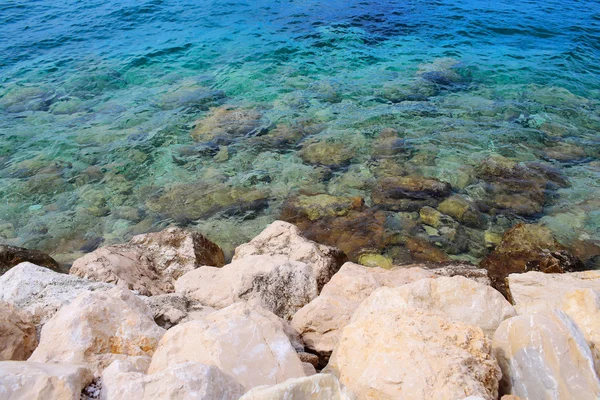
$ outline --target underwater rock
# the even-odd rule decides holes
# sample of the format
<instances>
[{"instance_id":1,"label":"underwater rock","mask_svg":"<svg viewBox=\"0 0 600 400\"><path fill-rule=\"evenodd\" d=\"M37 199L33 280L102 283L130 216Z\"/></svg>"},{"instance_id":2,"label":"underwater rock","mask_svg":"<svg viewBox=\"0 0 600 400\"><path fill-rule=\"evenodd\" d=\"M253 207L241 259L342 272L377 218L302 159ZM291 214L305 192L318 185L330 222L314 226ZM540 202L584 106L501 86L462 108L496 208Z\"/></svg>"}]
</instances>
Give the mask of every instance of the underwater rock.
<instances>
[{"instance_id":1,"label":"underwater rock","mask_svg":"<svg viewBox=\"0 0 600 400\"><path fill-rule=\"evenodd\" d=\"M37 346L38 342L36 336L36 326L33 320L33 315L23 310L19 309L8 303L0 300L0 361L9 360L21 361L29 358Z\"/></svg>"},{"instance_id":2,"label":"underwater rock","mask_svg":"<svg viewBox=\"0 0 600 400\"><path fill-rule=\"evenodd\" d=\"M493 352L502 370L502 379L500 385L500 394L510 394L529 399L543 398L556 400L563 399L597 399L600 395L600 381L595 373L591 350L577 325L562 311L550 311L529 316L517 316L502 322L494 335L493 342Z\"/></svg>"},{"instance_id":3,"label":"underwater rock","mask_svg":"<svg viewBox=\"0 0 600 400\"><path fill-rule=\"evenodd\" d=\"M430 63L420 65L416 75L424 81L436 85L441 89L452 90L461 89L470 83L471 79L470 72L460 61L452 58L439 58Z\"/></svg>"},{"instance_id":4,"label":"underwater rock","mask_svg":"<svg viewBox=\"0 0 600 400\"><path fill-rule=\"evenodd\" d=\"M233 187L222 184L210 184L202 182L192 184L180 184L166 188L160 193L150 196L146 201L146 205L149 210L162 216L184 224L219 213L226 213L230 215L242 215L251 214L264 209L268 204L268 194L267 190L241 187Z\"/></svg>"},{"instance_id":5,"label":"underwater rock","mask_svg":"<svg viewBox=\"0 0 600 400\"><path fill-rule=\"evenodd\" d=\"M405 140L399 137L399 132L392 128L383 128L379 135L373 142L371 154L374 158L387 157L391 157L406 151L406 145Z\"/></svg>"},{"instance_id":6,"label":"underwater rock","mask_svg":"<svg viewBox=\"0 0 600 400\"><path fill-rule=\"evenodd\" d=\"M308 164L329 166L335 168L343 166L349 163L351 159L355 157L355 153L353 149L349 147L347 143L331 139L327 139L320 141L308 140L304 142L302 147L298 152L298 156Z\"/></svg>"},{"instance_id":7,"label":"underwater rock","mask_svg":"<svg viewBox=\"0 0 600 400\"><path fill-rule=\"evenodd\" d=\"M42 328L39 345L28 360L39 362L89 364L95 372L100 372L114 360L152 356L165 331L155 323L150 309L130 291L117 288L104 292L83 292L74 301L60 309Z\"/></svg>"},{"instance_id":8,"label":"underwater rock","mask_svg":"<svg viewBox=\"0 0 600 400\"><path fill-rule=\"evenodd\" d=\"M37 250L32 250L24 248L5 245L0 245L0 275L2 275L15 266L23 262L27 262L48 268L57 272L65 272L54 259L45 253Z\"/></svg>"},{"instance_id":9,"label":"underwater rock","mask_svg":"<svg viewBox=\"0 0 600 400\"><path fill-rule=\"evenodd\" d=\"M232 261L255 255L282 255L287 257L291 260L303 262L312 268L317 281L318 291L323 287L347 260L347 256L339 249L314 242L307 239L301 235L300 229L293 225L283 221L275 221L249 242L236 247Z\"/></svg>"},{"instance_id":10,"label":"underwater rock","mask_svg":"<svg viewBox=\"0 0 600 400\"><path fill-rule=\"evenodd\" d=\"M373 191L371 196L373 203L387 210L398 211L416 211L422 207L427 206L435 206L441 199L450 195L451 188L449 184L433 179L416 176L403 176L399 177L390 177L379 179Z\"/></svg>"},{"instance_id":11,"label":"underwater rock","mask_svg":"<svg viewBox=\"0 0 600 400\"><path fill-rule=\"evenodd\" d=\"M207 117L197 121L196 125L193 129L191 133L192 138L197 141L210 141L220 136L230 139L245 136L251 136L258 133L261 126L262 115L258 110L248 109L240 109L224 106L211 109Z\"/></svg>"},{"instance_id":12,"label":"underwater rock","mask_svg":"<svg viewBox=\"0 0 600 400\"><path fill-rule=\"evenodd\" d=\"M6 92L0 98L0 108L9 113L20 113L26 111L43 111L48 110L49 107L56 98L56 94L51 90L41 86L20 86L15 85Z\"/></svg>"},{"instance_id":13,"label":"underwater rock","mask_svg":"<svg viewBox=\"0 0 600 400\"><path fill-rule=\"evenodd\" d=\"M328 217L339 217L347 215L352 210L361 211L364 207L364 200L359 197L348 197L334 196L327 194L315 194L309 195L301 194L287 199L283 206L281 213L281 219L292 223L297 220L307 219L313 221Z\"/></svg>"},{"instance_id":14,"label":"underwater rock","mask_svg":"<svg viewBox=\"0 0 600 400\"><path fill-rule=\"evenodd\" d=\"M207 110L209 106L218 105L226 96L224 92L220 90L209 90L209 89L197 86L185 86L172 91L170 91L162 95L156 100L159 107L164 110L169 110L177 108L192 108L202 110Z\"/></svg>"},{"instance_id":15,"label":"underwater rock","mask_svg":"<svg viewBox=\"0 0 600 400\"><path fill-rule=\"evenodd\" d=\"M154 354L148 373L153 374L166 370L174 365L186 362L195 362L215 366L238 381L247 390L259 385L272 385L281 383L291 378L297 378L305 376L302 363L281 326L263 314L263 309L261 313L242 301L208 315L202 319L181 324L167 331Z\"/></svg>"},{"instance_id":16,"label":"underwater rock","mask_svg":"<svg viewBox=\"0 0 600 400\"><path fill-rule=\"evenodd\" d=\"M488 270L493 286L506 296L507 290L505 279L510 273L521 273L529 271L538 271L550 273L561 273L582 270L584 266L579 259L572 255L561 245L557 242L551 230L541 225L519 223L504 233L501 244L480 263L481 267Z\"/></svg>"},{"instance_id":17,"label":"underwater rock","mask_svg":"<svg viewBox=\"0 0 600 400\"><path fill-rule=\"evenodd\" d=\"M385 269L391 269L393 266L393 260L389 257L380 254L374 253L362 253L358 258L358 263L364 266L369 267L379 267Z\"/></svg>"},{"instance_id":18,"label":"underwater rock","mask_svg":"<svg viewBox=\"0 0 600 400\"><path fill-rule=\"evenodd\" d=\"M438 206L438 210L442 213L450 216L461 223L472 228L483 228L485 225L483 214L478 210L476 205L461 195L454 195L441 202Z\"/></svg>"},{"instance_id":19,"label":"underwater rock","mask_svg":"<svg viewBox=\"0 0 600 400\"><path fill-rule=\"evenodd\" d=\"M581 160L587 156L585 150L581 147L570 143L562 142L555 146L545 147L543 151L543 155L545 158L562 162L571 162Z\"/></svg>"},{"instance_id":20,"label":"underwater rock","mask_svg":"<svg viewBox=\"0 0 600 400\"><path fill-rule=\"evenodd\" d=\"M199 233L186 231L179 228L169 228L159 232L134 236L129 243L104 247L75 260L69 274L96 281L111 283L134 290L144 295L155 295L169 293L174 291L174 282L186 273L201 266L210 265L221 267L225 264L223 251L215 244Z\"/></svg>"},{"instance_id":21,"label":"underwater rock","mask_svg":"<svg viewBox=\"0 0 600 400\"><path fill-rule=\"evenodd\" d=\"M381 288L372 293L356 310L350 323L343 330L340 339L324 372L335 374L343 384L359 398L369 398L410 399L414 398L461 399L471 395L480 396L487 400L498 399L498 381L501 377L500 368L491 353L491 344L479 327L449 320L442 312L417 307L412 305L397 294L401 288Z\"/></svg>"},{"instance_id":22,"label":"underwater rock","mask_svg":"<svg viewBox=\"0 0 600 400\"><path fill-rule=\"evenodd\" d=\"M407 237L405 243L406 247L410 253L411 257L418 262L432 262L439 263L450 262L450 258L444 252L428 241L424 239L416 237Z\"/></svg>"}]
</instances>

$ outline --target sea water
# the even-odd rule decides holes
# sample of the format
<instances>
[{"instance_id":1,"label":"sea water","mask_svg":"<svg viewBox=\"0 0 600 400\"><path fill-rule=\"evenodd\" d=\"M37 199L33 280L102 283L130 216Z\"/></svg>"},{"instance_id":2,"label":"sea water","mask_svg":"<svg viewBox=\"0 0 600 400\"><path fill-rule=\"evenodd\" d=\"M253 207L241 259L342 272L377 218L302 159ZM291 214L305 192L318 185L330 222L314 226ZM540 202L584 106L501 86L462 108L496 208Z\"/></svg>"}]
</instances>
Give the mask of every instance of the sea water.
<instances>
[{"instance_id":1,"label":"sea water","mask_svg":"<svg viewBox=\"0 0 600 400\"><path fill-rule=\"evenodd\" d=\"M455 259L477 262L496 244L504 231L519 222L547 225L566 246L576 242L597 250L600 239L600 4L595 0L380 0L130 1L70 0L0 1L0 242L44 250L66 263L98 246L126 241L133 235L176 225L200 231L230 252L235 246L253 237L270 222L280 218L299 196L322 200L324 211L314 217L344 218L346 211L337 205L328 211L326 205L357 197L364 199L363 208L380 214L379 223L387 234L422 238ZM405 204L388 203L373 195L395 177L409 177L418 188L422 178L444 182L481 215L477 224L460 221L446 230L423 223L423 207L439 207L436 193L418 189ZM406 243L399 239L357 250L385 254L395 262L406 261L390 248ZM529 187L527 171L536 171L547 180Z\"/></svg>"}]
</instances>

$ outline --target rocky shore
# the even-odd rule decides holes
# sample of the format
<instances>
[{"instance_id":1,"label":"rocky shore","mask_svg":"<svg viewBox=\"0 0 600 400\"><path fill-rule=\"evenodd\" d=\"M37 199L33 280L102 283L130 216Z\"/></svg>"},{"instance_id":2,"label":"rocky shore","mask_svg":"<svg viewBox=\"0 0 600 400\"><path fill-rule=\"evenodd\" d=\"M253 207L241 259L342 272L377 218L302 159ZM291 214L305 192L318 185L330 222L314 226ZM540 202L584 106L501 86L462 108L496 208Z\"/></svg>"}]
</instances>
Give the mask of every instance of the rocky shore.
<instances>
[{"instance_id":1,"label":"rocky shore","mask_svg":"<svg viewBox=\"0 0 600 400\"><path fill-rule=\"evenodd\" d=\"M362 265L348 261L343 235L335 238L341 249L307 239L296 225L277 220L251 241L236 248L229 264L222 249L203 235L177 228L136 236L130 242L99 248L75 261L67 274L45 254L7 246L0 247L0 378L0 398L9 400L50 399L150 400L155 399L252 400L492 399L596 399L600 397L600 271L584 271L580 261L564 250L547 231L537 225L519 224L507 231L494 251L478 266L447 262L389 266L386 258L359 258ZM466 224L477 225L478 216L449 201L446 214L458 208ZM435 209L421 208L421 218L436 224ZM380 201L392 198L383 190Z\"/></svg>"}]
</instances>

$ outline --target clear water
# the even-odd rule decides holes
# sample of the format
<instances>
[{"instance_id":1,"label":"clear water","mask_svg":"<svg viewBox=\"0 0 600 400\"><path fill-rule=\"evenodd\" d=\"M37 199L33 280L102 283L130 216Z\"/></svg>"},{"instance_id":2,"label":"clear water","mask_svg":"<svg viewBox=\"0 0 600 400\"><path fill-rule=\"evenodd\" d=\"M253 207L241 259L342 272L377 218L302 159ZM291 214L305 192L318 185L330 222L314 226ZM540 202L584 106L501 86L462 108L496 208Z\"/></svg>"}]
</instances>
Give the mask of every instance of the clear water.
<instances>
[{"instance_id":1,"label":"clear water","mask_svg":"<svg viewBox=\"0 0 600 400\"><path fill-rule=\"evenodd\" d=\"M147 1L64 0L0 1L0 242L46 250L65 263L100 245L124 241L136 234L175 224L202 231L229 251L281 216L282 204L299 193L327 193L338 196L362 196L368 207L376 206L370 196L384 176L405 175L435 178L451 184L453 192L468 196L485 214L485 224L469 234L466 246L448 252L451 258L478 261L490 247L481 242L521 220L548 225L566 246L581 243L595 250L600 244L600 4L595 0L509 0L367 1L363 0ZM496 178L478 173L488 159L554 168L569 184L548 184L540 209L524 213L504 205L496 207L488 189ZM194 127L231 109L257 116L242 134L215 138L208 128L193 138ZM386 232L403 231L439 246L439 232L423 229L416 210L384 210ZM317 159L307 147L312 143L325 143L325 156ZM391 127L397 140L385 141L381 131ZM519 203L533 195L525 184ZM372 251L393 254L383 244Z\"/></svg>"}]
</instances>

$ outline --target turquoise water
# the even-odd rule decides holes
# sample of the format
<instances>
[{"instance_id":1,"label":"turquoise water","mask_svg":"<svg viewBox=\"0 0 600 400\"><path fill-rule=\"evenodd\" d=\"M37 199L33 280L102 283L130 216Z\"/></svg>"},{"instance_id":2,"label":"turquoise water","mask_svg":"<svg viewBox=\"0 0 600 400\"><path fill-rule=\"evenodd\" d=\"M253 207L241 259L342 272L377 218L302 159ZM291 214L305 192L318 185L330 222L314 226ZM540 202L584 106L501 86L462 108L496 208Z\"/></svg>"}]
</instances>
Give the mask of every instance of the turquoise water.
<instances>
[{"instance_id":1,"label":"turquoise water","mask_svg":"<svg viewBox=\"0 0 600 400\"><path fill-rule=\"evenodd\" d=\"M382 253L396 262L406 262L406 237L420 238L453 258L477 262L491 250L504 230L520 221L539 222L551 228L564 245L587 249L582 256L590 266L597 266L600 241L600 4L595 0L499 1L449 0L427 1L321 1L307 0L235 2L191 1L37 1L0 1L0 242L45 250L65 263L100 245L126 241L133 235L174 225L200 230L229 251L278 218L300 221L285 212L300 195L360 196L365 200L363 221L376 214L372 221L352 225L366 237L381 228L386 236L358 247L353 259L363 252ZM398 204L397 194L384 188L388 177L435 178L451 185L451 193L463 196L480 214L477 224L456 220L445 227L424 226L420 217L424 206L439 207L440 197L427 189L410 194L408 203ZM310 223L350 217L339 207L299 222L310 233ZM385 200L376 197L383 189Z\"/></svg>"}]
</instances>

